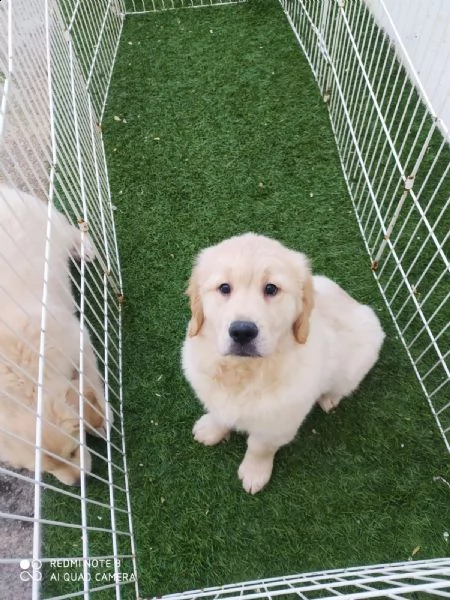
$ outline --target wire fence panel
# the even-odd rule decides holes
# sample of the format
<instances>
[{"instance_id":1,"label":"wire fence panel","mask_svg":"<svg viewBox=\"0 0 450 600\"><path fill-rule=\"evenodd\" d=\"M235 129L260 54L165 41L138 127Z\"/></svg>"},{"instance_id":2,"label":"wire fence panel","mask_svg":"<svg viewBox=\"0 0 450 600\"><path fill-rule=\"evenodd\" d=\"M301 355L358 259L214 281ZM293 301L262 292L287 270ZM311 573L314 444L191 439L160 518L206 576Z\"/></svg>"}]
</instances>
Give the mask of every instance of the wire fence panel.
<instances>
[{"instance_id":1,"label":"wire fence panel","mask_svg":"<svg viewBox=\"0 0 450 600\"><path fill-rule=\"evenodd\" d=\"M98 0L91 2L84 0L57 0L65 26L65 35L70 38L90 94L93 106L100 122L102 117L112 71L123 22L124 7L123 0Z\"/></svg>"},{"instance_id":2,"label":"wire fence panel","mask_svg":"<svg viewBox=\"0 0 450 600\"><path fill-rule=\"evenodd\" d=\"M398 600L417 598L420 592L428 597L450 597L450 559L431 560L397 563L310 573L254 581L163 596L167 600L196 600L219 599L234 600L238 598L249 600L260 598L272 599L277 598L285 599L295 597L304 600L329 600L339 597L349 600L376 598L390 598Z\"/></svg>"},{"instance_id":3,"label":"wire fence panel","mask_svg":"<svg viewBox=\"0 0 450 600\"><path fill-rule=\"evenodd\" d=\"M319 3L309 0L280 0L283 8L314 73L328 108L344 172L362 235L371 259L371 267L430 406L448 450L450 450L450 288L449 284L450 154L446 119L450 106L450 91L440 67L434 70L434 78L426 77L422 81L392 18L382 0L348 2L329 0ZM408 18L413 25L421 20L408 3ZM444 58L437 56L434 62L427 49L428 60L441 65ZM442 46L432 45L437 53ZM404 16L397 5L396 14Z\"/></svg>"},{"instance_id":4,"label":"wire fence panel","mask_svg":"<svg viewBox=\"0 0 450 600\"><path fill-rule=\"evenodd\" d=\"M0 3L0 108L0 336L0 487L2 498L0 513L0 598L77 597L104 590L104 598L121 597L125 586L137 597L136 567L123 428L123 404L121 374L121 313L122 285L107 170L99 123L122 24L113 2L99 2L86 19L81 2L56 2L36 0L9 0ZM66 514L58 508L63 497L70 509ZM115 13L115 28L110 26Z\"/></svg>"},{"instance_id":5,"label":"wire fence panel","mask_svg":"<svg viewBox=\"0 0 450 600\"><path fill-rule=\"evenodd\" d=\"M236 3L214 0L3 0L0 4L0 106L0 468L0 598L117 598L139 596L123 423L121 307L123 296L115 227L101 132L101 120L125 14ZM393 0L279 0L308 60L327 104L345 176L373 272L445 440L450 450L449 351L450 347L448 261L449 230L450 152L448 143L449 109L444 73L448 60L439 56L433 62L433 74L418 75L420 57L403 29L405 22L421 23L417 6L400 24L397 4L388 12L385 5ZM293 596L304 598L415 598L417 593L450 598L450 559L437 559L312 573L174 594L167 598L271 598ZM428 60L438 44L426 43Z\"/></svg>"},{"instance_id":6,"label":"wire fence panel","mask_svg":"<svg viewBox=\"0 0 450 600\"><path fill-rule=\"evenodd\" d=\"M139 14L149 12L156 12L181 8L194 8L212 6L228 5L241 3L247 0L124 0L125 8L125 12L128 14Z\"/></svg>"}]
</instances>

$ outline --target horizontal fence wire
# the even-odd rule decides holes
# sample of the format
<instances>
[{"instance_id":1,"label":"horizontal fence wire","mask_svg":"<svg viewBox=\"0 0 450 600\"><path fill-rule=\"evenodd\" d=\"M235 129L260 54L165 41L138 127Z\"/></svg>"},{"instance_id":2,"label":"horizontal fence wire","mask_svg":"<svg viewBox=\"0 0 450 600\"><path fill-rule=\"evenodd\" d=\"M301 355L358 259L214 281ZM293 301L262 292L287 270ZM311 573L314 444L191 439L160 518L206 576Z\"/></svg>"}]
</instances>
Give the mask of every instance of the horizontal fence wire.
<instances>
[{"instance_id":1,"label":"horizontal fence wire","mask_svg":"<svg viewBox=\"0 0 450 600\"><path fill-rule=\"evenodd\" d=\"M124 2L126 14L140 14L152 12L157 12L185 8L196 8L212 6L217 6L237 4L248 1L246 0L123 0Z\"/></svg>"},{"instance_id":2,"label":"horizontal fence wire","mask_svg":"<svg viewBox=\"0 0 450 600\"><path fill-rule=\"evenodd\" d=\"M281 4L312 69L328 108L344 174L358 221L370 258L370 266L431 409L448 450L450 450L450 302L449 265L450 179L449 175L450 153L445 119L450 106L449 90L438 94L429 81L426 89L402 41L396 37L397 29L382 0L346 2L329 0L319 3L309 0L281 0ZM440 68L435 74L434 85L438 87L443 78ZM420 17L409 16L415 24ZM442 63L442 57L437 56L434 62Z\"/></svg>"}]
</instances>

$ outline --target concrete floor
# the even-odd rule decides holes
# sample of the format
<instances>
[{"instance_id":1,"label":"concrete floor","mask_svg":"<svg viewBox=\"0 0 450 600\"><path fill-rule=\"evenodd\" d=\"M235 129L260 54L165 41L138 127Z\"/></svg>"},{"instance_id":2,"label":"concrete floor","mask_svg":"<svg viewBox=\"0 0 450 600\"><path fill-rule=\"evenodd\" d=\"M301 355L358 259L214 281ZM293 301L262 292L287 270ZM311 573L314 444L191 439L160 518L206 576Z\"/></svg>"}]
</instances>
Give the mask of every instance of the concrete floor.
<instances>
[{"instance_id":1,"label":"concrete floor","mask_svg":"<svg viewBox=\"0 0 450 600\"><path fill-rule=\"evenodd\" d=\"M410 75L419 79L423 89L422 95L426 96L433 113L441 120L441 129L450 141L450 0L384 0L384 4L389 13L391 20L386 16L380 0L365 0L374 14L379 25L387 32L397 49L399 57ZM396 29L402 41L402 45L398 43L395 33Z\"/></svg>"},{"instance_id":2,"label":"concrete floor","mask_svg":"<svg viewBox=\"0 0 450 600\"><path fill-rule=\"evenodd\" d=\"M30 557L32 553L33 531L33 524L27 521L0 519L0 558ZM34 489L32 485L12 477L0 474L0 510L9 514L21 515L33 518ZM24 600L31 597L31 582L23 582L20 577L21 571L19 564L0 564L0 599L5 600Z\"/></svg>"}]
</instances>

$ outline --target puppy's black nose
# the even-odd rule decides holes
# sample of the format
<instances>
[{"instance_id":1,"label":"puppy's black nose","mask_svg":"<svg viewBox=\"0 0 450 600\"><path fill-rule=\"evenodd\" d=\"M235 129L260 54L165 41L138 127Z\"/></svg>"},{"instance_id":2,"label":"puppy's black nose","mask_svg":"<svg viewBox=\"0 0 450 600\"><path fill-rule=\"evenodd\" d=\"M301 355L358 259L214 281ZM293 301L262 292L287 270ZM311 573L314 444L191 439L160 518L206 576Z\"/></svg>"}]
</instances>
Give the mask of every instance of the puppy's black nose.
<instances>
[{"instance_id":1,"label":"puppy's black nose","mask_svg":"<svg viewBox=\"0 0 450 600\"><path fill-rule=\"evenodd\" d=\"M258 328L254 322L248 321L235 321L230 324L229 330L229 335L235 342L243 345L255 339L258 334Z\"/></svg>"}]
</instances>

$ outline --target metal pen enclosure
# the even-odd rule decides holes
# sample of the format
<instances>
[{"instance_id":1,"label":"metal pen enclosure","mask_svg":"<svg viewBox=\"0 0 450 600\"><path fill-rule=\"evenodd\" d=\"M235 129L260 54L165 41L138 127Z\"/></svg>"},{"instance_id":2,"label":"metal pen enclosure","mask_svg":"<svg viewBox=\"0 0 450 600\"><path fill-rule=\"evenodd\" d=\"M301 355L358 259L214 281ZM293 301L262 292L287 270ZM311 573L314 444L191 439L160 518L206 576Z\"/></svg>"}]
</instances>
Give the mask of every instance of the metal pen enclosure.
<instances>
[{"instance_id":1,"label":"metal pen enclosure","mask_svg":"<svg viewBox=\"0 0 450 600\"><path fill-rule=\"evenodd\" d=\"M0 280L0 331L32 356L32 370L15 361L7 346L0 344L0 368L19 379L21 388L0 390L0 401L13 407L23 421L31 417L33 428L24 436L1 423L0 437L22 443L33 453L31 472L0 466L1 487L10 491L0 512L0 571L4 582L17 596L39 598L42 594L41 578L55 561L73 560L81 576L61 597L88 597L101 590L120 599L126 589L139 596L123 422L121 299L123 293L101 124L109 84L125 15L162 10L236 3L213 0L100 0L94 3L72 0L7 0L0 3L0 141L0 265L11 270L25 290L33 292L34 314ZM418 43L411 45L400 6L381 0L280 0L281 6L308 61L328 108L346 182L375 278L419 380L447 449L450 445L448 277L449 205L449 79L445 71L450 55L446 39L426 36L419 4L409 3L410 32L422 27ZM87 393L92 376L87 367L90 343L103 381L105 425L100 441L79 456L80 488L66 487L42 476L43 462L56 456L45 444L47 394L51 393L49 372L60 364L51 353L50 323L59 314L51 300L54 274L63 287L71 289L79 334L73 354L65 356L62 341L59 353L69 370L62 377L76 396L77 426L75 440L86 449L86 414L95 409ZM368 598L379 596L405 599L418 591L450 596L450 559L439 559L320 572L175 594L171 598L234 597L270 598L276 596ZM32 286L17 266L33 262L15 233L23 226L17 206L33 197L42 203L45 219L41 233L38 285ZM63 271L56 255L59 211L76 227L79 256L68 253ZM48 507L64 494L80 505L79 523L56 521L41 503L45 493ZM64 539L65 556L54 556L44 543L47 529L57 528ZM91 457L95 462L94 476L104 493L93 496L86 482ZM38 332L33 342L27 332L30 321ZM32 403L23 402L23 389L31 390Z\"/></svg>"}]
</instances>

